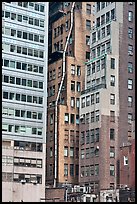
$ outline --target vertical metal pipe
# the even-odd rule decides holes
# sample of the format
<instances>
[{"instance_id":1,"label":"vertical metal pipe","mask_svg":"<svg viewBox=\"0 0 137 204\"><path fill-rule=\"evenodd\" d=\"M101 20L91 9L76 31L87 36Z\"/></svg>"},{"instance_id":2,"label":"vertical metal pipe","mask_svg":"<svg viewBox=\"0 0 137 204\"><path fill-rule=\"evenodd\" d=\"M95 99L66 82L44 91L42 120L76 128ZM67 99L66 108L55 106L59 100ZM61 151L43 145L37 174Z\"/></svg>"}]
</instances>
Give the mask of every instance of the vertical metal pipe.
<instances>
[{"instance_id":1,"label":"vertical metal pipe","mask_svg":"<svg viewBox=\"0 0 137 204\"><path fill-rule=\"evenodd\" d=\"M61 82L58 93L55 104L55 134L54 132L55 136L54 140L55 142L55 153L54 168L55 172L54 173L55 177L54 175L54 187L56 187L57 179L57 121L58 111L57 109L58 101L62 87L63 84L66 71L65 68L66 60L65 62L66 52L67 48L70 37L72 31L73 25L73 18L74 10L75 2L73 2L72 5L71 11L71 15L70 19L71 23L69 32L66 43L63 53L63 73L62 77Z\"/></svg>"}]
</instances>

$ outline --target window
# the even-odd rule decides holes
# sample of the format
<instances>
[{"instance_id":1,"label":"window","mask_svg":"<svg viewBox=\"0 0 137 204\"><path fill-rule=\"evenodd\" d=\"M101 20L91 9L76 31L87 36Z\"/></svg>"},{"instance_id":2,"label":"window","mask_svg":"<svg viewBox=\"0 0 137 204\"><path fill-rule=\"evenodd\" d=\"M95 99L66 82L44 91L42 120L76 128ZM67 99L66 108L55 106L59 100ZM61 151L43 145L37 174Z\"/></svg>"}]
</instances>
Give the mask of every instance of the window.
<instances>
[{"instance_id":1,"label":"window","mask_svg":"<svg viewBox=\"0 0 137 204\"><path fill-rule=\"evenodd\" d=\"M132 96L128 96L128 107L132 107L133 99L133 97Z\"/></svg>"},{"instance_id":2,"label":"window","mask_svg":"<svg viewBox=\"0 0 137 204\"><path fill-rule=\"evenodd\" d=\"M96 50L94 49L92 49L92 59L96 57Z\"/></svg>"},{"instance_id":3,"label":"window","mask_svg":"<svg viewBox=\"0 0 137 204\"><path fill-rule=\"evenodd\" d=\"M111 86L115 86L115 76L113 75L111 75L110 84Z\"/></svg>"},{"instance_id":4,"label":"window","mask_svg":"<svg viewBox=\"0 0 137 204\"><path fill-rule=\"evenodd\" d=\"M128 113L128 123L131 124L132 124L133 118L133 117L132 113Z\"/></svg>"},{"instance_id":5,"label":"window","mask_svg":"<svg viewBox=\"0 0 137 204\"><path fill-rule=\"evenodd\" d=\"M75 105L75 98L73 97L71 97L71 107L73 107L74 109Z\"/></svg>"},{"instance_id":6,"label":"window","mask_svg":"<svg viewBox=\"0 0 137 204\"><path fill-rule=\"evenodd\" d=\"M97 39L100 40L100 30L98 30L97 33Z\"/></svg>"},{"instance_id":7,"label":"window","mask_svg":"<svg viewBox=\"0 0 137 204\"><path fill-rule=\"evenodd\" d=\"M70 176L74 176L74 164L70 164Z\"/></svg>"},{"instance_id":8,"label":"window","mask_svg":"<svg viewBox=\"0 0 137 204\"><path fill-rule=\"evenodd\" d=\"M95 43L96 41L96 33L95 31L92 35L92 43Z\"/></svg>"},{"instance_id":9,"label":"window","mask_svg":"<svg viewBox=\"0 0 137 204\"><path fill-rule=\"evenodd\" d=\"M133 80L132 79L128 79L128 90L132 90L133 88Z\"/></svg>"},{"instance_id":10,"label":"window","mask_svg":"<svg viewBox=\"0 0 137 204\"><path fill-rule=\"evenodd\" d=\"M110 104L114 105L115 103L115 94L110 94Z\"/></svg>"},{"instance_id":11,"label":"window","mask_svg":"<svg viewBox=\"0 0 137 204\"><path fill-rule=\"evenodd\" d=\"M86 106L90 106L90 96L87 96L86 99Z\"/></svg>"},{"instance_id":12,"label":"window","mask_svg":"<svg viewBox=\"0 0 137 204\"><path fill-rule=\"evenodd\" d=\"M111 20L114 20L115 18L115 9L112 9L111 12Z\"/></svg>"},{"instance_id":13,"label":"window","mask_svg":"<svg viewBox=\"0 0 137 204\"><path fill-rule=\"evenodd\" d=\"M76 115L76 124L79 125L79 115Z\"/></svg>"},{"instance_id":14,"label":"window","mask_svg":"<svg viewBox=\"0 0 137 204\"><path fill-rule=\"evenodd\" d=\"M94 111L96 112L96 122L100 121L99 120L99 110Z\"/></svg>"},{"instance_id":15,"label":"window","mask_svg":"<svg viewBox=\"0 0 137 204\"><path fill-rule=\"evenodd\" d=\"M92 144L94 141L94 129L91 129L90 133L91 131L91 140L90 140Z\"/></svg>"},{"instance_id":16,"label":"window","mask_svg":"<svg viewBox=\"0 0 137 204\"><path fill-rule=\"evenodd\" d=\"M85 155L83 154L85 153L84 149L81 149L81 159L84 159Z\"/></svg>"},{"instance_id":17,"label":"window","mask_svg":"<svg viewBox=\"0 0 137 204\"><path fill-rule=\"evenodd\" d=\"M12 29L11 30L11 36L16 36L16 30Z\"/></svg>"},{"instance_id":18,"label":"window","mask_svg":"<svg viewBox=\"0 0 137 204\"><path fill-rule=\"evenodd\" d=\"M10 93L9 95L9 99L12 100L16 99L15 98L15 94L14 93ZM20 99L20 93L19 95L19 101ZM17 96L18 96L18 95L17 94ZM18 99L18 98L17 97L17 99Z\"/></svg>"},{"instance_id":19,"label":"window","mask_svg":"<svg viewBox=\"0 0 137 204\"><path fill-rule=\"evenodd\" d=\"M81 83L79 82L77 82L77 92L80 92L81 90Z\"/></svg>"},{"instance_id":20,"label":"window","mask_svg":"<svg viewBox=\"0 0 137 204\"><path fill-rule=\"evenodd\" d=\"M101 60L101 68L104 69L105 69L105 63L106 65L105 60L105 58L104 58L102 59Z\"/></svg>"},{"instance_id":21,"label":"window","mask_svg":"<svg viewBox=\"0 0 137 204\"><path fill-rule=\"evenodd\" d=\"M111 128L110 131L110 140L114 140L115 138L115 129Z\"/></svg>"},{"instance_id":22,"label":"window","mask_svg":"<svg viewBox=\"0 0 137 204\"><path fill-rule=\"evenodd\" d=\"M4 75L4 82L9 83L9 76Z\"/></svg>"},{"instance_id":23,"label":"window","mask_svg":"<svg viewBox=\"0 0 137 204\"><path fill-rule=\"evenodd\" d=\"M5 18L10 18L10 12L5 11Z\"/></svg>"},{"instance_id":24,"label":"window","mask_svg":"<svg viewBox=\"0 0 137 204\"><path fill-rule=\"evenodd\" d=\"M101 16L101 25L105 24L105 14Z\"/></svg>"},{"instance_id":25,"label":"window","mask_svg":"<svg viewBox=\"0 0 137 204\"><path fill-rule=\"evenodd\" d=\"M69 114L67 113L65 113L65 123L69 123Z\"/></svg>"},{"instance_id":26,"label":"window","mask_svg":"<svg viewBox=\"0 0 137 204\"><path fill-rule=\"evenodd\" d=\"M90 130L86 131L86 144L90 143L89 142L89 131Z\"/></svg>"},{"instance_id":27,"label":"window","mask_svg":"<svg viewBox=\"0 0 137 204\"><path fill-rule=\"evenodd\" d=\"M94 121L95 113L94 111L92 112L91 113L91 123L95 122Z\"/></svg>"},{"instance_id":28,"label":"window","mask_svg":"<svg viewBox=\"0 0 137 204\"><path fill-rule=\"evenodd\" d=\"M87 66L87 76L89 76L91 71L91 65L89 63Z\"/></svg>"},{"instance_id":29,"label":"window","mask_svg":"<svg viewBox=\"0 0 137 204\"><path fill-rule=\"evenodd\" d=\"M86 52L86 60L89 60L90 58L90 52Z\"/></svg>"},{"instance_id":30,"label":"window","mask_svg":"<svg viewBox=\"0 0 137 204\"><path fill-rule=\"evenodd\" d=\"M134 12L130 11L128 13L128 21L131 22L133 21L133 13Z\"/></svg>"},{"instance_id":31,"label":"window","mask_svg":"<svg viewBox=\"0 0 137 204\"><path fill-rule=\"evenodd\" d=\"M64 176L68 176L68 164L64 164Z\"/></svg>"},{"instance_id":32,"label":"window","mask_svg":"<svg viewBox=\"0 0 137 204\"><path fill-rule=\"evenodd\" d=\"M124 156L124 165L128 165L128 157L126 156Z\"/></svg>"},{"instance_id":33,"label":"window","mask_svg":"<svg viewBox=\"0 0 137 204\"><path fill-rule=\"evenodd\" d=\"M101 9L105 8L105 2L101 2Z\"/></svg>"},{"instance_id":34,"label":"window","mask_svg":"<svg viewBox=\"0 0 137 204\"><path fill-rule=\"evenodd\" d=\"M90 165L90 176L94 175L94 165Z\"/></svg>"},{"instance_id":35,"label":"window","mask_svg":"<svg viewBox=\"0 0 137 204\"><path fill-rule=\"evenodd\" d=\"M99 142L99 128L96 128L95 131L95 142Z\"/></svg>"},{"instance_id":36,"label":"window","mask_svg":"<svg viewBox=\"0 0 137 204\"><path fill-rule=\"evenodd\" d=\"M110 122L115 122L115 111L110 111Z\"/></svg>"},{"instance_id":37,"label":"window","mask_svg":"<svg viewBox=\"0 0 137 204\"><path fill-rule=\"evenodd\" d=\"M102 34L102 38L106 37L105 36L105 27L101 29Z\"/></svg>"},{"instance_id":38,"label":"window","mask_svg":"<svg viewBox=\"0 0 137 204\"><path fill-rule=\"evenodd\" d=\"M81 107L84 108L85 106L85 97L84 97L81 99L82 101Z\"/></svg>"},{"instance_id":39,"label":"window","mask_svg":"<svg viewBox=\"0 0 137 204\"><path fill-rule=\"evenodd\" d=\"M114 158L115 156L115 147L112 147L111 145L110 150L110 158Z\"/></svg>"},{"instance_id":40,"label":"window","mask_svg":"<svg viewBox=\"0 0 137 204\"><path fill-rule=\"evenodd\" d=\"M78 98L76 98L76 108L79 108L80 106L80 99Z\"/></svg>"},{"instance_id":41,"label":"window","mask_svg":"<svg viewBox=\"0 0 137 204\"><path fill-rule=\"evenodd\" d=\"M106 22L107 24L110 20L110 12L107 12L106 15Z\"/></svg>"},{"instance_id":42,"label":"window","mask_svg":"<svg viewBox=\"0 0 137 204\"><path fill-rule=\"evenodd\" d=\"M70 157L74 157L74 147L70 147Z\"/></svg>"},{"instance_id":43,"label":"window","mask_svg":"<svg viewBox=\"0 0 137 204\"><path fill-rule=\"evenodd\" d=\"M105 54L105 45L104 43L101 47L101 54Z\"/></svg>"},{"instance_id":44,"label":"window","mask_svg":"<svg viewBox=\"0 0 137 204\"><path fill-rule=\"evenodd\" d=\"M115 166L114 165L110 165L110 176L114 176L115 174Z\"/></svg>"},{"instance_id":45,"label":"window","mask_svg":"<svg viewBox=\"0 0 137 204\"><path fill-rule=\"evenodd\" d=\"M75 75L75 65L71 65L71 74L74 75Z\"/></svg>"},{"instance_id":46,"label":"window","mask_svg":"<svg viewBox=\"0 0 137 204\"><path fill-rule=\"evenodd\" d=\"M73 125L74 123L74 114L71 114L70 121Z\"/></svg>"},{"instance_id":47,"label":"window","mask_svg":"<svg viewBox=\"0 0 137 204\"><path fill-rule=\"evenodd\" d=\"M111 69L115 69L115 58L111 58Z\"/></svg>"},{"instance_id":48,"label":"window","mask_svg":"<svg viewBox=\"0 0 137 204\"><path fill-rule=\"evenodd\" d=\"M133 55L133 45L128 45L128 55L131 56Z\"/></svg>"},{"instance_id":49,"label":"window","mask_svg":"<svg viewBox=\"0 0 137 204\"><path fill-rule=\"evenodd\" d=\"M129 39L133 39L133 28L130 28L129 26L128 31L128 37Z\"/></svg>"},{"instance_id":50,"label":"window","mask_svg":"<svg viewBox=\"0 0 137 204\"><path fill-rule=\"evenodd\" d=\"M91 29L91 21L90 20L86 20L86 29L89 30Z\"/></svg>"},{"instance_id":51,"label":"window","mask_svg":"<svg viewBox=\"0 0 137 204\"><path fill-rule=\"evenodd\" d=\"M95 176L98 176L99 174L99 164L95 164Z\"/></svg>"},{"instance_id":52,"label":"window","mask_svg":"<svg viewBox=\"0 0 137 204\"><path fill-rule=\"evenodd\" d=\"M107 36L110 35L110 25L108 25L107 27L106 25L106 30Z\"/></svg>"},{"instance_id":53,"label":"window","mask_svg":"<svg viewBox=\"0 0 137 204\"><path fill-rule=\"evenodd\" d=\"M111 49L110 48L110 41L106 43L106 49L107 53L110 53Z\"/></svg>"},{"instance_id":54,"label":"window","mask_svg":"<svg viewBox=\"0 0 137 204\"><path fill-rule=\"evenodd\" d=\"M128 62L128 73L133 73L133 63L132 62Z\"/></svg>"},{"instance_id":55,"label":"window","mask_svg":"<svg viewBox=\"0 0 137 204\"><path fill-rule=\"evenodd\" d=\"M95 73L95 63L96 62L92 63L92 74Z\"/></svg>"},{"instance_id":56,"label":"window","mask_svg":"<svg viewBox=\"0 0 137 204\"><path fill-rule=\"evenodd\" d=\"M96 103L99 103L99 92L97 92L96 95Z\"/></svg>"},{"instance_id":57,"label":"window","mask_svg":"<svg viewBox=\"0 0 137 204\"><path fill-rule=\"evenodd\" d=\"M86 34L86 45L89 45L90 40L90 36L87 36Z\"/></svg>"},{"instance_id":58,"label":"window","mask_svg":"<svg viewBox=\"0 0 137 204\"><path fill-rule=\"evenodd\" d=\"M100 69L100 61L99 59L96 63L96 65L97 73Z\"/></svg>"},{"instance_id":59,"label":"window","mask_svg":"<svg viewBox=\"0 0 137 204\"><path fill-rule=\"evenodd\" d=\"M86 12L87 14L91 14L91 5L90 4L86 4Z\"/></svg>"},{"instance_id":60,"label":"window","mask_svg":"<svg viewBox=\"0 0 137 204\"><path fill-rule=\"evenodd\" d=\"M97 2L97 12L100 11L100 2Z\"/></svg>"},{"instance_id":61,"label":"window","mask_svg":"<svg viewBox=\"0 0 137 204\"><path fill-rule=\"evenodd\" d=\"M16 14L12 13L11 14L11 20L15 20L16 18Z\"/></svg>"},{"instance_id":62,"label":"window","mask_svg":"<svg viewBox=\"0 0 137 204\"><path fill-rule=\"evenodd\" d=\"M53 124L53 114L50 114L50 124Z\"/></svg>"},{"instance_id":63,"label":"window","mask_svg":"<svg viewBox=\"0 0 137 204\"><path fill-rule=\"evenodd\" d=\"M77 66L77 76L80 76L81 74L81 66Z\"/></svg>"},{"instance_id":64,"label":"window","mask_svg":"<svg viewBox=\"0 0 137 204\"><path fill-rule=\"evenodd\" d=\"M75 91L75 81L71 81L71 91Z\"/></svg>"}]
</instances>

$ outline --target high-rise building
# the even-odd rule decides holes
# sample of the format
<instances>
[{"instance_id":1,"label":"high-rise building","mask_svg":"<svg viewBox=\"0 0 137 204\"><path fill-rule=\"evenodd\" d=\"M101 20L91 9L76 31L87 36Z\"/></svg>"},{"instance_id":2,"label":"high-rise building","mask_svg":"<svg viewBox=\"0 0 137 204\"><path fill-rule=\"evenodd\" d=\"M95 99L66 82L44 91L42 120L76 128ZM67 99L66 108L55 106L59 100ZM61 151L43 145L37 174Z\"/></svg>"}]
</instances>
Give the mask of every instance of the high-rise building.
<instances>
[{"instance_id":1,"label":"high-rise building","mask_svg":"<svg viewBox=\"0 0 137 204\"><path fill-rule=\"evenodd\" d=\"M86 185L90 187L92 191L97 192L103 189L115 189L120 185L119 174L120 176L119 168L119 151L122 144L127 142L131 134L135 118L135 2L96 2L95 5L96 10L95 15L95 26L91 28L90 53L90 59L86 64L85 86L85 90L82 91L80 105L80 171L79 178L80 184Z\"/></svg>"},{"instance_id":2,"label":"high-rise building","mask_svg":"<svg viewBox=\"0 0 137 204\"><path fill-rule=\"evenodd\" d=\"M45 197L45 169L46 147L46 123L47 101L47 67L48 45L48 2L2 2L2 10L2 70L2 198L3 202L40 202L40 199Z\"/></svg>"},{"instance_id":3,"label":"high-rise building","mask_svg":"<svg viewBox=\"0 0 137 204\"><path fill-rule=\"evenodd\" d=\"M46 179L47 183L55 186L60 186L66 183L71 185L74 184L78 184L79 166L79 99L81 91L84 86L85 67L84 62L90 58L89 46L90 30L93 24L94 14L94 3L90 2L51 2L49 5L49 54L48 77L48 104L47 135L47 162Z\"/></svg>"}]
</instances>

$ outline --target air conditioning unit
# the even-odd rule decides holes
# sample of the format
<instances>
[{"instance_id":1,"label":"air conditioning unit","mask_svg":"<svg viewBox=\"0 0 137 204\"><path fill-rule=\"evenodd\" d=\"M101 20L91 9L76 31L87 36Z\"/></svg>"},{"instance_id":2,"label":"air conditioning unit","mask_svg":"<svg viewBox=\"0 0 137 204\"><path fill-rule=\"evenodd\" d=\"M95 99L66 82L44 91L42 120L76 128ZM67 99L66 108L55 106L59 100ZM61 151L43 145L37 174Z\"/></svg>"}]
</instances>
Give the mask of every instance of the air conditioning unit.
<instances>
[{"instance_id":1,"label":"air conditioning unit","mask_svg":"<svg viewBox=\"0 0 137 204\"><path fill-rule=\"evenodd\" d=\"M132 5L134 3L132 2L128 2L129 5Z\"/></svg>"},{"instance_id":2,"label":"air conditioning unit","mask_svg":"<svg viewBox=\"0 0 137 204\"><path fill-rule=\"evenodd\" d=\"M81 114L80 119L83 119L85 117L82 115Z\"/></svg>"},{"instance_id":3,"label":"air conditioning unit","mask_svg":"<svg viewBox=\"0 0 137 204\"><path fill-rule=\"evenodd\" d=\"M26 183L26 180L21 180L21 183Z\"/></svg>"},{"instance_id":4,"label":"air conditioning unit","mask_svg":"<svg viewBox=\"0 0 137 204\"><path fill-rule=\"evenodd\" d=\"M34 184L37 184L37 180L32 181L34 180L30 181Z\"/></svg>"}]
</instances>

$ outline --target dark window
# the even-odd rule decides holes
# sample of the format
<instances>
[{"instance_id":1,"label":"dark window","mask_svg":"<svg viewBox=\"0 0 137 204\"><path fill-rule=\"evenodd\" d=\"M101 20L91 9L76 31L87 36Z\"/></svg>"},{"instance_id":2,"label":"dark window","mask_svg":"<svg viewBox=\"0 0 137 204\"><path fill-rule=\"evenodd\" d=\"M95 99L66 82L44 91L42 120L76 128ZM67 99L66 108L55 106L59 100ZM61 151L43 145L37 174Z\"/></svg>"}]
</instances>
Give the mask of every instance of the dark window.
<instances>
[{"instance_id":1,"label":"dark window","mask_svg":"<svg viewBox=\"0 0 137 204\"><path fill-rule=\"evenodd\" d=\"M20 78L16 78L16 84L19 85L21 84L21 79Z\"/></svg>"},{"instance_id":2,"label":"dark window","mask_svg":"<svg viewBox=\"0 0 137 204\"><path fill-rule=\"evenodd\" d=\"M110 131L110 140L114 140L115 138L115 129L111 128Z\"/></svg>"},{"instance_id":3,"label":"dark window","mask_svg":"<svg viewBox=\"0 0 137 204\"><path fill-rule=\"evenodd\" d=\"M8 92L3 92L3 97L4 99L8 99Z\"/></svg>"},{"instance_id":4,"label":"dark window","mask_svg":"<svg viewBox=\"0 0 137 204\"><path fill-rule=\"evenodd\" d=\"M74 176L74 164L70 164L70 176Z\"/></svg>"}]
</instances>

